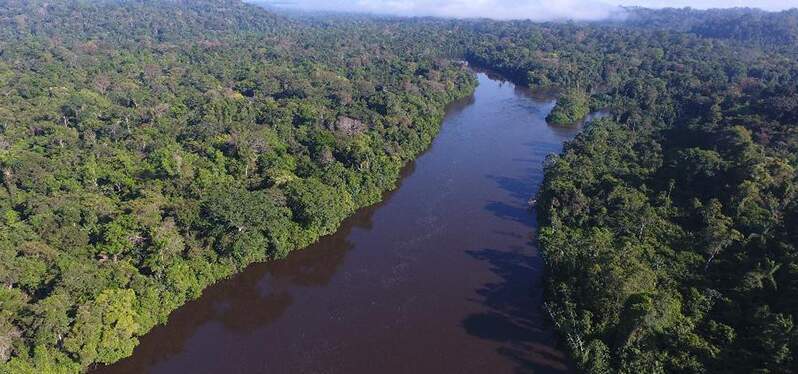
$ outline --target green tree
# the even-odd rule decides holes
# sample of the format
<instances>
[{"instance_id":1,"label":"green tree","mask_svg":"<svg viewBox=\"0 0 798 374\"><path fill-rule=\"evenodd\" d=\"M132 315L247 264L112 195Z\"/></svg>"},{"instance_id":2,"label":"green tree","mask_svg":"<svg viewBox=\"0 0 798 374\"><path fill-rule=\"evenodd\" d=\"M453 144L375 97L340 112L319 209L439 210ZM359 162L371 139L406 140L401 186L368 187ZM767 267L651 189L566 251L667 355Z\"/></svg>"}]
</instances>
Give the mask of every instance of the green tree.
<instances>
[{"instance_id":1,"label":"green tree","mask_svg":"<svg viewBox=\"0 0 798 374\"><path fill-rule=\"evenodd\" d=\"M75 322L71 330L64 340L64 348L78 359L81 364L85 366L92 362L111 363L130 355L138 341L135 336L139 333L136 310L138 302L134 291L130 289L108 289L101 292L94 301L78 309Z\"/></svg>"}]
</instances>

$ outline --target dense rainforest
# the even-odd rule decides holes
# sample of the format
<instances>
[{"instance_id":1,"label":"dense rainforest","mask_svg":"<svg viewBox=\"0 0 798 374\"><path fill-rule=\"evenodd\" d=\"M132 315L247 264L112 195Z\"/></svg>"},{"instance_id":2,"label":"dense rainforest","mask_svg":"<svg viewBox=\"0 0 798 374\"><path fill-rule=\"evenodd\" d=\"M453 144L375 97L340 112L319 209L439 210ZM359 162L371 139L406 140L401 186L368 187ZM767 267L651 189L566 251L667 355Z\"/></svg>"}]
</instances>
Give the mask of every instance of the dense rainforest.
<instances>
[{"instance_id":1,"label":"dense rainforest","mask_svg":"<svg viewBox=\"0 0 798 374\"><path fill-rule=\"evenodd\" d=\"M471 58L529 84L579 90L590 96L591 109L608 109L612 117L590 123L562 154L548 159L537 206L541 227L538 239L546 264L546 308L566 341L579 368L589 373L728 373L788 373L798 371L798 307L795 303L798 281L798 208L796 176L798 137L798 67L794 38L796 11L766 15L736 10L695 15L691 29L702 29L701 33L658 27L587 25L537 25L524 22L481 24L470 49ZM682 12L669 10L655 16L668 17L681 18Z\"/></svg>"},{"instance_id":2,"label":"dense rainforest","mask_svg":"<svg viewBox=\"0 0 798 374\"><path fill-rule=\"evenodd\" d=\"M626 20L591 23L548 23L329 16L282 16L236 0L161 0L35 1L11 0L0 4L0 283L0 373L78 372L131 355L138 338L210 284L254 262L279 258L332 232L357 208L378 201L383 191L393 188L402 165L426 148L438 129L445 104L472 92L476 80L458 60L489 67L522 84L559 90L564 94L548 120L559 125L577 123L588 111L605 110L609 117L589 123L561 155L550 157L538 198L539 242L546 264L546 307L580 370L593 373L722 372L790 373L798 371L798 304L798 208L796 178L798 138L798 11L770 13L747 9L719 11L629 9Z\"/></svg>"},{"instance_id":3,"label":"dense rainforest","mask_svg":"<svg viewBox=\"0 0 798 374\"><path fill-rule=\"evenodd\" d=\"M253 262L278 258L335 230L341 221L359 207L379 201L382 192L393 187L402 165L426 148L440 124L444 105L471 92L476 80L461 66L411 48L389 29L352 25L305 26L237 1L20 1L4 1L0 7L0 162L3 183L0 204L0 372L23 373L78 372L94 364L114 362L131 354L139 336L166 319L170 312L217 280L230 275Z\"/></svg>"}]
</instances>

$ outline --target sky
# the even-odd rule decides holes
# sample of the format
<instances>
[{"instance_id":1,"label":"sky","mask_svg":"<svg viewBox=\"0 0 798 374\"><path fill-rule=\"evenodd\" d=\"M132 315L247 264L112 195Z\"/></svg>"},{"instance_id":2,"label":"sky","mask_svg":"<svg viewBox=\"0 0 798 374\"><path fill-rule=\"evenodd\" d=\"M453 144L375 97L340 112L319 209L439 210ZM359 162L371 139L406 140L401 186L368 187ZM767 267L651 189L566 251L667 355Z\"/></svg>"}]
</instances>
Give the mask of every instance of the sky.
<instances>
[{"instance_id":1,"label":"sky","mask_svg":"<svg viewBox=\"0 0 798 374\"><path fill-rule=\"evenodd\" d=\"M619 6L641 6L655 8L670 7L715 8L738 7L754 7L774 11L798 7L798 0L264 0L276 6L312 10L356 12L410 16L431 16L465 18L522 19L543 20L559 19L592 20L606 19L621 14Z\"/></svg>"}]
</instances>

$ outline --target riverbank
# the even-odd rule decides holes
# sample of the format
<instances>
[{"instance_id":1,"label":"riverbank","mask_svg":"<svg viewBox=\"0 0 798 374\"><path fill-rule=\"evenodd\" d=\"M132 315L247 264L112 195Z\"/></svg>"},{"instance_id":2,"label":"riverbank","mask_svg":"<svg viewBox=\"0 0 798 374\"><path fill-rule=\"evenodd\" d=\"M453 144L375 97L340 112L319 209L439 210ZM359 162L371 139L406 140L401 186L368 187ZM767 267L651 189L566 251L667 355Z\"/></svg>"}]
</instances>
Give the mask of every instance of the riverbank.
<instances>
[{"instance_id":1,"label":"riverbank","mask_svg":"<svg viewBox=\"0 0 798 374\"><path fill-rule=\"evenodd\" d=\"M540 272L542 266L529 233L537 226L526 208L526 199L536 192L546 154L559 152L562 142L575 134L573 130L548 127L544 119L554 101L534 99L526 89L479 74L480 84L473 96L449 105L442 129L431 148L412 163L398 190L388 194L382 203L362 210L345 222L340 231L282 260L252 266L239 275L210 287L199 300L190 303L173 314L168 324L156 328L151 336L146 336L131 358L98 371L103 373L250 371L410 372L511 372L533 368L537 372L567 372L569 360L557 347L558 340L541 309L542 295Z\"/></svg>"}]
</instances>

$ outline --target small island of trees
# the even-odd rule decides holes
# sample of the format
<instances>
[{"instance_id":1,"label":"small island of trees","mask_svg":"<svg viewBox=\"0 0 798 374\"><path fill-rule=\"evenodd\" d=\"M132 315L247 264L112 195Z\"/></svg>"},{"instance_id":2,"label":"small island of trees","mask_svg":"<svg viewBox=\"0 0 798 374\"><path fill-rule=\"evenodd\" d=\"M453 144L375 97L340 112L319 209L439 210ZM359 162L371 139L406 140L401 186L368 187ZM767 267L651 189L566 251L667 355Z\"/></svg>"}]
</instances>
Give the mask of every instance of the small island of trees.
<instances>
[{"instance_id":1,"label":"small island of trees","mask_svg":"<svg viewBox=\"0 0 798 374\"><path fill-rule=\"evenodd\" d=\"M589 104L589 96L582 91L575 89L571 89L559 97L554 108L546 118L547 122L552 125L565 126L573 126L584 120L589 113L590 109Z\"/></svg>"}]
</instances>

